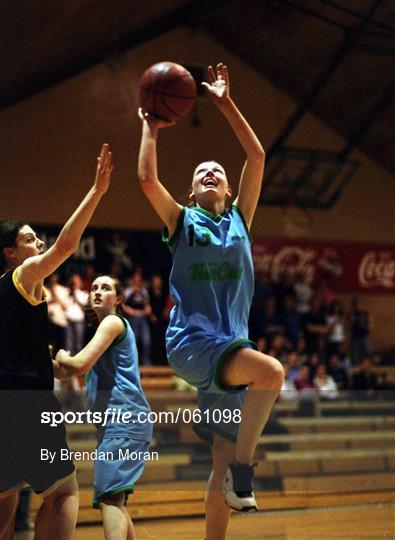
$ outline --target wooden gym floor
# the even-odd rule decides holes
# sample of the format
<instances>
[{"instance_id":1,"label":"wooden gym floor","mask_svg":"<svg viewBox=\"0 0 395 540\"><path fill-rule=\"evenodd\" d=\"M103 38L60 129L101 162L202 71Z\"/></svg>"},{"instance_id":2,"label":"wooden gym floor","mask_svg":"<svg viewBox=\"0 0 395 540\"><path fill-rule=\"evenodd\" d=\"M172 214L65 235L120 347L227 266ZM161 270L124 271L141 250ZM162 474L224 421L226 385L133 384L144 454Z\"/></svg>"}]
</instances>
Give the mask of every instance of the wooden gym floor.
<instances>
[{"instance_id":1,"label":"wooden gym floor","mask_svg":"<svg viewBox=\"0 0 395 540\"><path fill-rule=\"evenodd\" d=\"M275 540L332 539L360 540L364 538L375 539L395 539L395 502L384 502L342 506L266 512L262 512L251 514L234 514L231 519L227 540L250 540L271 539ZM204 540L204 520L200 518L176 518L174 519L140 520L135 523L138 540L148 539L153 540ZM100 540L104 539L102 527L89 525L77 527L73 540ZM32 540L33 532L24 532L17 535L17 540Z\"/></svg>"}]
</instances>

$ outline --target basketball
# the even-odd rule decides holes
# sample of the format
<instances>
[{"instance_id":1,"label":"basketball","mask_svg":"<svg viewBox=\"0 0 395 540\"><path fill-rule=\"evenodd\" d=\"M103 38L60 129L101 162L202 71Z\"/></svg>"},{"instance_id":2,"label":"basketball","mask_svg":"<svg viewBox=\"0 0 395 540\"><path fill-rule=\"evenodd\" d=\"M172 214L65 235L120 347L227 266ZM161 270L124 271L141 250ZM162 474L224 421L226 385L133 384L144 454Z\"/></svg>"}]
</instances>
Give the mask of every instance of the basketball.
<instances>
[{"instance_id":1,"label":"basketball","mask_svg":"<svg viewBox=\"0 0 395 540\"><path fill-rule=\"evenodd\" d=\"M174 121L180 118L187 116L193 107L196 99L197 91L195 82L190 72L180 65L175 63L166 61L155 64L146 69L140 79L139 84L138 97L139 103L144 112L147 112L154 117L167 121Z\"/></svg>"}]
</instances>

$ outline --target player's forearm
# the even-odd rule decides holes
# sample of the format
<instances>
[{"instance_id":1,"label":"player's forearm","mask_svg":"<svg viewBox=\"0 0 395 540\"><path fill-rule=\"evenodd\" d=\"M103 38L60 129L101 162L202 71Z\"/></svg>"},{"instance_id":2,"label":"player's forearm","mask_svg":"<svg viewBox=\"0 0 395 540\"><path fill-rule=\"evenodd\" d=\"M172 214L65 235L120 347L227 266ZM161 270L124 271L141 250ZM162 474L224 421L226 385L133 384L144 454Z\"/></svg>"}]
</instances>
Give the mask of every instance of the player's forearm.
<instances>
[{"instance_id":1,"label":"player's forearm","mask_svg":"<svg viewBox=\"0 0 395 540\"><path fill-rule=\"evenodd\" d=\"M228 98L224 103L218 106L218 107L227 120L235 134L241 145L245 151L248 159L264 160L265 153L261 144L251 127L239 110L231 98Z\"/></svg>"},{"instance_id":2,"label":"player's forearm","mask_svg":"<svg viewBox=\"0 0 395 540\"><path fill-rule=\"evenodd\" d=\"M158 180L157 165L157 143L158 129L152 126L149 126L147 122L143 122L142 133L142 138L140 148L138 164L138 175L140 182L145 182L154 180Z\"/></svg>"},{"instance_id":3,"label":"player's forearm","mask_svg":"<svg viewBox=\"0 0 395 540\"><path fill-rule=\"evenodd\" d=\"M80 205L69 219L64 226L57 239L55 245L63 251L70 253L75 252L78 248L81 237L88 224L104 193L100 191L93 185Z\"/></svg>"}]
</instances>

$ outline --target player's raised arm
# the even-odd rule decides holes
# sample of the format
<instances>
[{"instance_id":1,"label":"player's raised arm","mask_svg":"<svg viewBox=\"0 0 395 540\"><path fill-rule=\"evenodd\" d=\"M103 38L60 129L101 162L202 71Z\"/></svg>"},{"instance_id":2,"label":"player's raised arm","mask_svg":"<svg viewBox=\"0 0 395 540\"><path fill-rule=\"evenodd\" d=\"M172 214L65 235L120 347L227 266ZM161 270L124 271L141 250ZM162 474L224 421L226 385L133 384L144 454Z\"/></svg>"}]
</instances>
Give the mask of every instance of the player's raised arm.
<instances>
[{"instance_id":1,"label":"player's raised arm","mask_svg":"<svg viewBox=\"0 0 395 540\"><path fill-rule=\"evenodd\" d=\"M258 201L261 189L263 174L265 157L265 153L256 135L231 98L229 90L229 77L227 67L220 62L215 71L211 65L208 69L209 77L209 83L202 83L207 89L213 101L227 120L247 155L240 179L238 195L235 201L249 226L251 225Z\"/></svg>"},{"instance_id":2,"label":"player's raised arm","mask_svg":"<svg viewBox=\"0 0 395 540\"><path fill-rule=\"evenodd\" d=\"M111 174L113 170L112 157L108 144L103 144L98 161L95 179L93 185L79 206L65 224L54 244L47 251L43 253L25 260L18 270L18 278L26 291L30 291L38 283L53 272L71 255L77 250L82 235L102 197L107 191L109 187Z\"/></svg>"},{"instance_id":3,"label":"player's raised arm","mask_svg":"<svg viewBox=\"0 0 395 540\"><path fill-rule=\"evenodd\" d=\"M138 176L140 184L145 194L152 206L167 228L170 238L176 229L177 224L182 208L158 179L157 164L157 141L159 129L165 127L172 125L173 123L164 121L154 118L140 108L138 113L142 123L142 134L138 164Z\"/></svg>"}]
</instances>

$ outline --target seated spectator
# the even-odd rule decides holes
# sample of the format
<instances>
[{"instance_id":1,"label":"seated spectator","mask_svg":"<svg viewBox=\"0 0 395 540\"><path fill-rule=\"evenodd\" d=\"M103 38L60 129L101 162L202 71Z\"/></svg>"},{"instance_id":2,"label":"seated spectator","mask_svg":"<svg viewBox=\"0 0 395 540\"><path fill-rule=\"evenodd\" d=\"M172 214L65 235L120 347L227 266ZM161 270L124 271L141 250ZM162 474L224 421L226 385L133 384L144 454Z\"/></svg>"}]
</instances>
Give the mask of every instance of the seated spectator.
<instances>
[{"instance_id":1,"label":"seated spectator","mask_svg":"<svg viewBox=\"0 0 395 540\"><path fill-rule=\"evenodd\" d=\"M299 413L302 416L312 416L316 414L316 406L318 398L318 393L311 379L310 374L310 370L308 365L302 365L299 370L299 374L297 379L295 381L295 385L298 391Z\"/></svg>"},{"instance_id":2,"label":"seated spectator","mask_svg":"<svg viewBox=\"0 0 395 540\"><path fill-rule=\"evenodd\" d=\"M300 365L301 364L307 363L308 359L308 355L306 347L306 341L305 339L302 335L297 341L295 345L295 352L296 350L298 357Z\"/></svg>"},{"instance_id":3,"label":"seated spectator","mask_svg":"<svg viewBox=\"0 0 395 540\"><path fill-rule=\"evenodd\" d=\"M309 367L310 371L310 376L311 380L313 380L316 374L318 367L322 362L322 360L317 352L315 352L310 355L307 363Z\"/></svg>"},{"instance_id":4,"label":"seated spectator","mask_svg":"<svg viewBox=\"0 0 395 540\"><path fill-rule=\"evenodd\" d=\"M280 362L284 362L286 351L286 341L283 335L279 333L280 334L274 334L272 337L270 345L270 355L276 357Z\"/></svg>"},{"instance_id":5,"label":"seated spectator","mask_svg":"<svg viewBox=\"0 0 395 540\"><path fill-rule=\"evenodd\" d=\"M318 394L321 399L328 400L334 400L339 398L339 394L337 386L335 381L327 372L326 366L324 364L320 364L317 369L316 375L313 382L318 391Z\"/></svg>"},{"instance_id":6,"label":"seated spectator","mask_svg":"<svg viewBox=\"0 0 395 540\"><path fill-rule=\"evenodd\" d=\"M338 354L334 354L329 357L328 368L328 373L334 380L339 390L347 390L349 385L349 378L348 373L340 364L340 358Z\"/></svg>"},{"instance_id":7,"label":"seated spectator","mask_svg":"<svg viewBox=\"0 0 395 540\"><path fill-rule=\"evenodd\" d=\"M280 393L280 400L285 402L296 401L298 397L298 392L295 385L293 380L289 376L290 371L289 366L286 362L283 367L284 367L284 379L282 387Z\"/></svg>"},{"instance_id":8,"label":"seated spectator","mask_svg":"<svg viewBox=\"0 0 395 540\"><path fill-rule=\"evenodd\" d=\"M267 354L267 349L268 343L267 345L267 340L264 336L259 336L256 342L257 348L257 350L260 352Z\"/></svg>"},{"instance_id":9,"label":"seated spectator","mask_svg":"<svg viewBox=\"0 0 395 540\"><path fill-rule=\"evenodd\" d=\"M291 347L294 347L298 339L300 334L301 328L300 316L295 307L294 297L287 295L284 300L284 307L281 316L281 323L284 328L285 335Z\"/></svg>"},{"instance_id":10,"label":"seated spectator","mask_svg":"<svg viewBox=\"0 0 395 540\"><path fill-rule=\"evenodd\" d=\"M352 380L352 388L355 399L373 399L377 397L377 393L378 387L376 374L374 373L372 364L371 360L369 356L365 356L362 360L359 370L353 375Z\"/></svg>"},{"instance_id":11,"label":"seated spectator","mask_svg":"<svg viewBox=\"0 0 395 540\"><path fill-rule=\"evenodd\" d=\"M313 383L311 379L310 373L310 369L308 365L302 365L299 369L298 375L294 382L297 389L299 391L312 390L310 391L316 392L316 388Z\"/></svg>"},{"instance_id":12,"label":"seated spectator","mask_svg":"<svg viewBox=\"0 0 395 540\"><path fill-rule=\"evenodd\" d=\"M298 378L299 374L299 369L301 365L301 362L300 362L297 354L296 351L291 351L287 353L285 365L287 366L288 372L288 376L290 380L294 381Z\"/></svg>"}]
</instances>

